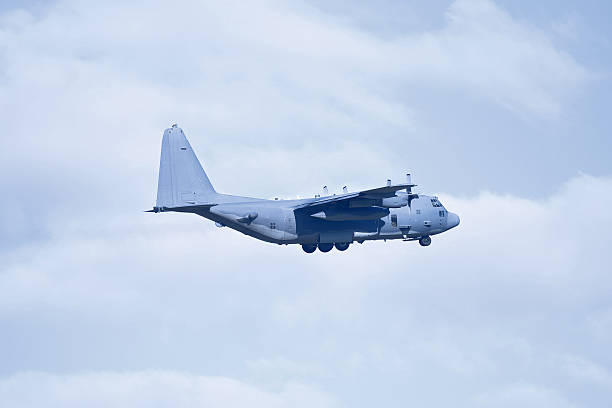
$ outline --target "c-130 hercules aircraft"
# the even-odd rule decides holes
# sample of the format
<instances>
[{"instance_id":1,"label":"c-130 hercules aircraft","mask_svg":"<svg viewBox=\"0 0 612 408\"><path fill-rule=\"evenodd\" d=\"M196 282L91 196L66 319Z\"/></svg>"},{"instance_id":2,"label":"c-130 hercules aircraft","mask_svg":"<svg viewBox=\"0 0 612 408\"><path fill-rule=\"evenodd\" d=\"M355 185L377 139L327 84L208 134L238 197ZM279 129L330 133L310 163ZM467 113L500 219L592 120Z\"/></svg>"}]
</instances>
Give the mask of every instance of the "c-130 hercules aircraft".
<instances>
[{"instance_id":1,"label":"c-130 hercules aircraft","mask_svg":"<svg viewBox=\"0 0 612 408\"><path fill-rule=\"evenodd\" d=\"M421 246L430 246L432 235L439 234L459 225L459 216L447 211L436 197L412 193L414 185L407 174L407 183L392 185L389 179L386 186L357 192L348 192L345 186L343 194L328 195L326 186L324 190L325 196L317 195L313 198L289 200L269 200L216 193L181 128L175 124L164 131L162 143L156 206L147 212L178 212L193 213L214 221L218 227L228 227L263 241L279 244L300 244L305 252L312 253L318 248L321 252L329 252L334 246L340 251L344 251L355 241L361 243L368 240L402 239L406 241L418 240Z\"/></svg>"}]
</instances>

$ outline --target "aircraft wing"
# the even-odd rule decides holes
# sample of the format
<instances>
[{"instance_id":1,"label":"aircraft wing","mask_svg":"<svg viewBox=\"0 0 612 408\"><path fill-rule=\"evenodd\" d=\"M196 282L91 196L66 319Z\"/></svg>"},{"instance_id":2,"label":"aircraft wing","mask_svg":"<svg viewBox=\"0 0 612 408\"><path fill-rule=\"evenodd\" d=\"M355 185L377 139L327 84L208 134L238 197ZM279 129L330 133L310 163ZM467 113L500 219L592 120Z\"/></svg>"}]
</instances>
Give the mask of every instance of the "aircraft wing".
<instances>
[{"instance_id":1,"label":"aircraft wing","mask_svg":"<svg viewBox=\"0 0 612 408\"><path fill-rule=\"evenodd\" d=\"M313 200L296 206L295 209L310 208L322 208L334 204L346 204L350 207L366 207L376 205L377 201L386 198L394 197L397 191L416 186L414 184L399 184L397 185L387 186L355 192L348 193L324 197L318 198Z\"/></svg>"}]
</instances>

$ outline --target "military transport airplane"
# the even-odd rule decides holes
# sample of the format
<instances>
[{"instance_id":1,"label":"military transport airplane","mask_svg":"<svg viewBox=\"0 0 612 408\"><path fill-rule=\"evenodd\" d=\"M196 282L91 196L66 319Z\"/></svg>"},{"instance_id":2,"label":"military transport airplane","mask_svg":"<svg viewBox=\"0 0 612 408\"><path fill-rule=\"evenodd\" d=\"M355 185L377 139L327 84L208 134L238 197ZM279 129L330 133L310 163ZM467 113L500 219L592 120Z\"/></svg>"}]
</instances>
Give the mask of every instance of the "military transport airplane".
<instances>
[{"instance_id":1,"label":"military transport airplane","mask_svg":"<svg viewBox=\"0 0 612 408\"><path fill-rule=\"evenodd\" d=\"M412 193L413 184L408 173L406 183L393 185L388 179L386 186L357 192L349 192L344 188L343 194L329 195L325 186L323 196L317 195L313 198L290 200L268 200L217 193L203 169L181 128L175 124L163 133L156 207L148 212L178 212L193 213L214 221L218 227L228 227L263 241L279 244L300 244L305 252L312 253L318 248L321 252L328 252L334 247L343 252L355 241L361 243L368 240L402 239L406 241L418 240L421 246L430 246L432 235L439 234L459 225L459 216L446 210L437 197Z\"/></svg>"}]
</instances>

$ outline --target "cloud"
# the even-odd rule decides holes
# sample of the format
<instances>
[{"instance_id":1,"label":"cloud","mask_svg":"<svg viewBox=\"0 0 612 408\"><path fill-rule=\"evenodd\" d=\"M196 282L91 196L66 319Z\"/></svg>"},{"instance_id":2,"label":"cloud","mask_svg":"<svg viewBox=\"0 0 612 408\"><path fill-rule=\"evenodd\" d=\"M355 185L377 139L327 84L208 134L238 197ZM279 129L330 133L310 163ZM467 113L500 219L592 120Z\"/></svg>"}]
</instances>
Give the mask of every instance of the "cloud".
<instances>
[{"instance_id":1,"label":"cloud","mask_svg":"<svg viewBox=\"0 0 612 408\"><path fill-rule=\"evenodd\" d=\"M370 392L352 395L354 389L387 390L386 378L399 378L394 401L407 400L444 404L451 398L459 404L492 399L554 403L565 398L579 402L583 397L574 388L577 381L602 377L609 369L601 341L603 326L593 333L593 311L610 309L607 245L610 239L612 179L581 175L567 182L557 193L541 201L491 193L465 198L439 194L444 204L462 216L461 228L436 237L430 249L399 242L356 244L345 253L308 256L297 247L283 247L262 243L226 229L218 229L200 217L181 214L117 214L113 217L76 218L54 224L51 240L22 246L5 258L0 277L0 312L8 334L2 341L4 367L11 372L37 368L72 371L115 369L119 367L168 367L215 376L222 375L277 389L291 382L311 384L318 389L335 389L334 396L351 405L369 404ZM22 338L45 338L45 347L15 343ZM567 217L570 213L597 214L597 223L585 223L583 217ZM519 390L494 391L519 380L526 382ZM434 383L449 389L445 395L432 395L429 388ZM606 386L593 390L592 395L607 396ZM576 231L589 239L575 240ZM584 364L580 361L596 361L597 367Z\"/></svg>"},{"instance_id":2,"label":"cloud","mask_svg":"<svg viewBox=\"0 0 612 408\"><path fill-rule=\"evenodd\" d=\"M144 214L154 200L161 130L176 120L182 125L219 191L267 197L315 194L323 184L354 189L378 185L390 174L401 174L407 164L419 169L419 183L432 186L425 177L454 180L457 169L437 155L450 151L464 167L476 166L478 173L511 174L516 182L517 161L491 166L480 164L483 157L500 153L496 136L470 154L457 153L449 142L460 138L469 149L478 142L467 127L450 136L428 131L422 102L433 97L436 122L453 121L452 111L495 105L506 117L557 118L589 77L588 69L550 41L549 32L518 19L490 1L454 1L440 25L382 35L300 2L141 4L137 2L108 2L103 5L64 0L34 14L22 9L1 13L0 22L0 118L3 122L0 181L4 192L0 224L1 403L57 401L57 405L148 404L154 399L172 405L225 402L245 405L247 398L263 405L333 405L336 400L348 406L463 406L500 403L566 405L609 400L607 342L611 338L609 261L611 178L577 175L550 196L536 199L515 192L528 186L495 182L496 191L477 193L479 186L457 187L440 199L463 219L459 228L436 238L430 249L403 242L357 244L344 253L306 255L297 247L280 247L259 242L186 214ZM576 384L597 383L587 396Z\"/></svg>"},{"instance_id":3,"label":"cloud","mask_svg":"<svg viewBox=\"0 0 612 408\"><path fill-rule=\"evenodd\" d=\"M589 77L587 70L575 61L571 56L555 47L550 38L544 31L516 20L493 3L485 0L460 0L453 3L447 11L447 26L438 32L428 33L407 39L406 52L402 54L407 57L406 70L434 82L441 82L446 86L460 86L464 92L476 92L493 101L516 111L547 116L558 116L567 92L580 87Z\"/></svg>"},{"instance_id":4,"label":"cloud","mask_svg":"<svg viewBox=\"0 0 612 408\"><path fill-rule=\"evenodd\" d=\"M200 156L216 182L227 189L268 196L316 193L322 185L372 186L391 175L430 165L430 143L444 147L461 135L437 135L422 110L423 102L436 97L434 120L452 116L467 97L497 103L523 115L554 116L589 77L587 69L569 55L553 46L546 32L514 18L492 2L460 0L448 7L444 26L388 38L343 23L342 19L301 3L266 1L259 4L183 2L172 6L162 2L144 7L138 2L109 2L99 5L66 0L34 13L19 9L3 12L0 17L0 97L3 143L14 147L0 150L0 182L9 191L0 221L7 241L24 242L47 234L47 220L87 211L91 203L113 210L123 206L148 207L154 190L160 131L176 120L184 127ZM303 171L293 174L289 185L278 167L297 162ZM432 176L445 180L448 169L442 164L430 168ZM466 153L467 163L489 154ZM45 201L46 211L39 211L39 200ZM337 169L352 169L349 178ZM443 92L465 95L457 100ZM443 107L451 99L455 107Z\"/></svg>"},{"instance_id":5,"label":"cloud","mask_svg":"<svg viewBox=\"0 0 612 408\"><path fill-rule=\"evenodd\" d=\"M515 384L502 389L496 392L479 396L476 400L477 406L489 407L494 406L500 408L508 408L520 406L522 407L555 408L571 408L576 406L568 401L553 390L531 386L526 384Z\"/></svg>"},{"instance_id":6,"label":"cloud","mask_svg":"<svg viewBox=\"0 0 612 408\"><path fill-rule=\"evenodd\" d=\"M586 360L582 358L570 355L567 355L559 358L558 364L565 369L569 375L579 380L592 384L605 387L609 389L612 388L612 374L609 369L595 362Z\"/></svg>"},{"instance_id":7,"label":"cloud","mask_svg":"<svg viewBox=\"0 0 612 408\"><path fill-rule=\"evenodd\" d=\"M208 377L169 371L138 371L136 372L105 372L67 375L33 372L14 375L0 380L0 400L4 405L19 408L44 406L51 407L151 407L242 407L246 406L279 408L284 407L333 407L338 405L330 396L303 385L291 384L279 392L264 391L239 381L220 377Z\"/></svg>"}]
</instances>

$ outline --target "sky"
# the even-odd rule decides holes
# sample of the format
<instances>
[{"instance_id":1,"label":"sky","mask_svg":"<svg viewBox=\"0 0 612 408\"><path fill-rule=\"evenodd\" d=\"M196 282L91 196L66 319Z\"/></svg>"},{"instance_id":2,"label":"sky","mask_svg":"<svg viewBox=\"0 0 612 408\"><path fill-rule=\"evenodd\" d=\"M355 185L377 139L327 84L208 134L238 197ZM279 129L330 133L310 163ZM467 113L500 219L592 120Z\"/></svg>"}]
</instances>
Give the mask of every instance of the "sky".
<instances>
[{"instance_id":1,"label":"sky","mask_svg":"<svg viewBox=\"0 0 612 408\"><path fill-rule=\"evenodd\" d=\"M611 5L607 2L458 0L454 1L197 1L165 2L60 0L47 2L7 0L0 7L0 187L0 406L21 407L313 407L608 407L612 398L612 310L609 244L612 240L612 141L609 130L612 60ZM254 240L191 214L143 213L154 206L162 131L174 123L181 125L218 192L269 198L312 197L327 184L331 192L376 187L411 172L419 193L437 194L444 205L461 217L461 226L436 237L427 249L410 242L369 242L342 252L306 254L297 246L278 246Z\"/></svg>"}]
</instances>

